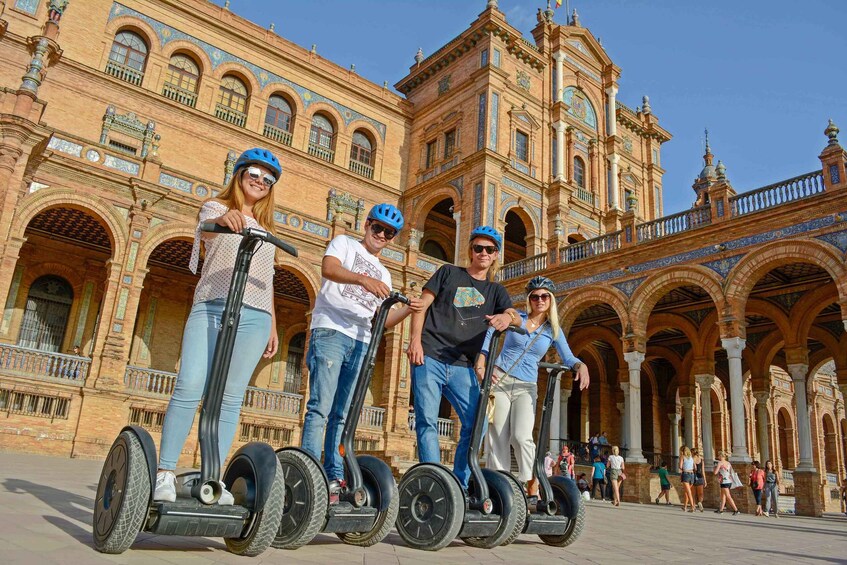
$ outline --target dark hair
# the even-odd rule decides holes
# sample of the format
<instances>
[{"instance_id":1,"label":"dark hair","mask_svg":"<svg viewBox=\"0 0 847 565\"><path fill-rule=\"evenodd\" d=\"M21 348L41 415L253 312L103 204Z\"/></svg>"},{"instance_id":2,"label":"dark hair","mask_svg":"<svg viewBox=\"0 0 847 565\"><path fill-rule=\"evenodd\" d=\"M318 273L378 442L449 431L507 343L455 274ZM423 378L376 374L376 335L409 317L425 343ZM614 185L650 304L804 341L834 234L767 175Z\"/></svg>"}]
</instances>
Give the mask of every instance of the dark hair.
<instances>
[{"instance_id":1,"label":"dark hair","mask_svg":"<svg viewBox=\"0 0 847 565\"><path fill-rule=\"evenodd\" d=\"M594 461L598 462L602 460L601 459L599 455L595 455L594 460Z\"/></svg>"},{"instance_id":2,"label":"dark hair","mask_svg":"<svg viewBox=\"0 0 847 565\"><path fill-rule=\"evenodd\" d=\"M664 461L661 461L660 467L664 468L668 466L667 465L666 461L662 460Z\"/></svg>"},{"instance_id":3,"label":"dark hair","mask_svg":"<svg viewBox=\"0 0 847 565\"><path fill-rule=\"evenodd\" d=\"M757 467L757 468L761 466L759 461L757 460L755 460L752 462L753 466Z\"/></svg>"}]
</instances>

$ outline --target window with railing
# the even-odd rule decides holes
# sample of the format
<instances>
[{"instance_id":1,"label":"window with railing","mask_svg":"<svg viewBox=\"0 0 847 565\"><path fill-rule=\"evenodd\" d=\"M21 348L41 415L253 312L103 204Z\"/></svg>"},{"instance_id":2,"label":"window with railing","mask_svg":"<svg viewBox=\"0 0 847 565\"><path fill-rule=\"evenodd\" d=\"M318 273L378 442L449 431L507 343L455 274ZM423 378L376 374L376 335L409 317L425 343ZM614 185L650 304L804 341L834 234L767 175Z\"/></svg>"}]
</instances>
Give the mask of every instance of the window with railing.
<instances>
[{"instance_id":1,"label":"window with railing","mask_svg":"<svg viewBox=\"0 0 847 565\"><path fill-rule=\"evenodd\" d=\"M312 119L312 123L310 131L309 144L308 152L312 155L329 162L334 161L334 150L335 132L334 127L328 118L321 114L315 114Z\"/></svg>"},{"instance_id":2,"label":"window with railing","mask_svg":"<svg viewBox=\"0 0 847 565\"><path fill-rule=\"evenodd\" d=\"M306 335L303 331L294 335L291 339L289 343L286 361L286 369L284 387L284 392L297 394L300 390L302 378L302 367L305 348L305 341Z\"/></svg>"},{"instance_id":3,"label":"window with railing","mask_svg":"<svg viewBox=\"0 0 847 565\"><path fill-rule=\"evenodd\" d=\"M189 56L182 54L176 54L171 58L167 69L162 93L165 97L191 107L195 107L197 95L196 93L200 74L199 66Z\"/></svg>"},{"instance_id":4,"label":"window with railing","mask_svg":"<svg viewBox=\"0 0 847 565\"><path fill-rule=\"evenodd\" d=\"M574 182L578 188L586 189L585 176L585 163L582 158L577 156L578 157L574 157L573 162Z\"/></svg>"},{"instance_id":5,"label":"window with railing","mask_svg":"<svg viewBox=\"0 0 847 565\"><path fill-rule=\"evenodd\" d=\"M434 166L436 159L437 143L436 139L426 143L425 150L425 168L428 169Z\"/></svg>"},{"instance_id":6,"label":"window with railing","mask_svg":"<svg viewBox=\"0 0 847 565\"><path fill-rule=\"evenodd\" d=\"M33 349L54 352L59 352L63 341L73 300L73 290L70 284L64 279L57 276L48 275L39 278L31 285L27 299L22 323L18 340L18 345Z\"/></svg>"},{"instance_id":7,"label":"window with railing","mask_svg":"<svg viewBox=\"0 0 847 565\"><path fill-rule=\"evenodd\" d=\"M131 31L122 31L117 34L113 41L106 68L106 72L119 79L137 86L142 83L148 50L147 44L141 36Z\"/></svg>"},{"instance_id":8,"label":"window with railing","mask_svg":"<svg viewBox=\"0 0 847 565\"><path fill-rule=\"evenodd\" d=\"M456 138L456 129L452 129L444 134L444 158L446 159L452 156L455 150Z\"/></svg>"},{"instance_id":9,"label":"window with railing","mask_svg":"<svg viewBox=\"0 0 847 565\"><path fill-rule=\"evenodd\" d=\"M350 163L349 167L351 171L368 178L373 178L373 145L368 137L360 131L356 131L353 135L351 148Z\"/></svg>"},{"instance_id":10,"label":"window with railing","mask_svg":"<svg viewBox=\"0 0 847 565\"><path fill-rule=\"evenodd\" d=\"M291 145L292 134L291 129L292 112L291 107L283 97L276 95L270 97L265 117L264 132L265 136L285 145Z\"/></svg>"},{"instance_id":11,"label":"window with railing","mask_svg":"<svg viewBox=\"0 0 847 565\"><path fill-rule=\"evenodd\" d=\"M52 419L67 419L71 400L61 396L35 393L24 391L18 391L7 388L0 388L0 412Z\"/></svg>"},{"instance_id":12,"label":"window with railing","mask_svg":"<svg viewBox=\"0 0 847 565\"><path fill-rule=\"evenodd\" d=\"M243 127L246 122L246 113L248 94L247 88L244 82L235 76L228 75L223 77L219 90L216 108L216 117L223 120L238 126Z\"/></svg>"}]
</instances>

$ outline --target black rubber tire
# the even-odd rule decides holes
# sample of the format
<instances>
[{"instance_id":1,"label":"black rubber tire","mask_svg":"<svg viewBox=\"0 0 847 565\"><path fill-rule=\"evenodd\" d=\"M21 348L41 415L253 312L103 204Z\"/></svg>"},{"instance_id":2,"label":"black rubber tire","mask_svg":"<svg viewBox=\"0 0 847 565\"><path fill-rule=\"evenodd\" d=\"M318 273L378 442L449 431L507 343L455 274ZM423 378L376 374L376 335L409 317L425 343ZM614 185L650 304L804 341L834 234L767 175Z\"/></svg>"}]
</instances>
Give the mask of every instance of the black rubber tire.
<instances>
[{"instance_id":1,"label":"black rubber tire","mask_svg":"<svg viewBox=\"0 0 847 565\"><path fill-rule=\"evenodd\" d=\"M272 546L283 549L295 549L307 544L320 532L326 519L328 504L328 489L321 469L310 456L297 450L281 450L276 453L282 468L282 473L285 483L285 499L284 508Z\"/></svg>"},{"instance_id":2,"label":"black rubber tire","mask_svg":"<svg viewBox=\"0 0 847 565\"><path fill-rule=\"evenodd\" d=\"M485 549L492 549L501 545L513 534L516 529L521 529L526 519L526 504L523 498L517 500L509 480L501 473L488 469L483 469L482 473L488 485L489 496L493 504L492 514L500 515L500 520L497 530L492 535L484 537L462 537L463 541L470 546Z\"/></svg>"},{"instance_id":3,"label":"black rubber tire","mask_svg":"<svg viewBox=\"0 0 847 565\"><path fill-rule=\"evenodd\" d=\"M276 465L276 470L270 492L263 508L257 512L254 512L243 536L239 538L225 538L226 545L230 552L237 555L252 557L263 553L272 543L278 530L283 511L285 499L285 487L282 469L278 459Z\"/></svg>"},{"instance_id":4,"label":"black rubber tire","mask_svg":"<svg viewBox=\"0 0 847 565\"><path fill-rule=\"evenodd\" d=\"M410 469L404 476L399 486L399 510L396 525L398 532L407 545L415 549L431 551L439 550L451 543L459 533L464 519L464 497L458 482L446 468L436 464L423 464Z\"/></svg>"},{"instance_id":5,"label":"black rubber tire","mask_svg":"<svg viewBox=\"0 0 847 565\"><path fill-rule=\"evenodd\" d=\"M521 484L514 476L507 472L501 471L508 480L512 488L513 493L515 497L515 506L518 512L521 509L517 507L523 507L523 515L516 523L514 529L500 547L509 545L515 541L526 528L527 524L527 517L528 511L526 494Z\"/></svg>"},{"instance_id":6,"label":"black rubber tire","mask_svg":"<svg viewBox=\"0 0 847 565\"><path fill-rule=\"evenodd\" d=\"M369 547L378 543L386 537L394 526L399 512L399 493L396 482L392 482L389 492L383 494L375 478L366 467L362 467L363 482L367 497L366 506L379 507L383 497L388 497L388 507L382 511L378 511L373 528L367 532L347 533L337 533L338 537L347 544L363 547Z\"/></svg>"},{"instance_id":7,"label":"black rubber tire","mask_svg":"<svg viewBox=\"0 0 847 565\"><path fill-rule=\"evenodd\" d=\"M580 536L585 524L585 511L584 502L581 497L577 497L572 501L568 499L567 493L561 485L555 482L551 482L551 487L553 491L555 501L558 507L557 514L565 514L565 510L571 507L571 504L577 504L577 512L575 518L569 519L564 533L560 535L539 535L539 538L547 545L558 547L566 547L575 542Z\"/></svg>"},{"instance_id":8,"label":"black rubber tire","mask_svg":"<svg viewBox=\"0 0 847 565\"><path fill-rule=\"evenodd\" d=\"M93 536L95 549L101 553L120 554L131 546L140 530L147 515L152 489L150 477L150 469L138 437L132 431L123 431L115 440L106 458L97 488L93 516Z\"/></svg>"}]
</instances>

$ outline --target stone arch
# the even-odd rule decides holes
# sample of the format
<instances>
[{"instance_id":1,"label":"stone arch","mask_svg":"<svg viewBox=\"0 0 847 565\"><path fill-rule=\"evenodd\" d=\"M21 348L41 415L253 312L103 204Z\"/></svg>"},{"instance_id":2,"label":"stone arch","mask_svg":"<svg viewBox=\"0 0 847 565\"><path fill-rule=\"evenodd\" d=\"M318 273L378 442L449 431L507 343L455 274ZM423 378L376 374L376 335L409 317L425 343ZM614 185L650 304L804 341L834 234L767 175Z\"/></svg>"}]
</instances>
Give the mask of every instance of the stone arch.
<instances>
[{"instance_id":1,"label":"stone arch","mask_svg":"<svg viewBox=\"0 0 847 565\"><path fill-rule=\"evenodd\" d=\"M847 303L847 279L841 253L831 245L814 239L796 239L769 243L745 255L727 276L725 286L727 299L742 316L744 308L755 284L768 272L778 266L794 263L811 263L827 271L837 285L839 301Z\"/></svg>"},{"instance_id":2,"label":"stone arch","mask_svg":"<svg viewBox=\"0 0 847 565\"><path fill-rule=\"evenodd\" d=\"M772 321L776 325L786 342L792 343L791 338L792 333L791 329L791 325L788 318L782 309L770 302L763 300L754 298L749 300L746 305L745 314L750 313L766 317Z\"/></svg>"},{"instance_id":3,"label":"stone arch","mask_svg":"<svg viewBox=\"0 0 847 565\"><path fill-rule=\"evenodd\" d=\"M287 85L280 83L269 83L259 92L257 92L257 96L266 102L273 96L279 96L285 99L287 103L291 106L293 114L292 118L300 117L306 114L306 109L298 93L292 88Z\"/></svg>"},{"instance_id":4,"label":"stone arch","mask_svg":"<svg viewBox=\"0 0 847 565\"><path fill-rule=\"evenodd\" d=\"M245 68L242 64L233 62L221 63L217 68L211 69L208 74L213 77L219 84L225 76L230 75L235 77L242 81L246 86L248 90L248 100L253 98L255 94L261 92L262 89L255 76L249 69Z\"/></svg>"},{"instance_id":5,"label":"stone arch","mask_svg":"<svg viewBox=\"0 0 847 565\"><path fill-rule=\"evenodd\" d=\"M212 76L213 64L207 53L188 40L175 40L168 43L162 50L162 55L168 62L174 56L178 54L185 54L191 58L198 66L200 71L200 75L199 79L202 80L204 76Z\"/></svg>"},{"instance_id":6,"label":"stone arch","mask_svg":"<svg viewBox=\"0 0 847 565\"><path fill-rule=\"evenodd\" d=\"M310 301L310 307L313 307L318 292L321 286L321 279L320 272L313 266L302 259L291 257L281 253L277 253L277 257L275 263L275 267L281 267L292 272L305 285Z\"/></svg>"},{"instance_id":7,"label":"stone arch","mask_svg":"<svg viewBox=\"0 0 847 565\"><path fill-rule=\"evenodd\" d=\"M649 317L645 338L649 341L650 337L663 330L671 328L681 330L691 342L696 352L700 353L698 329L692 321L688 318L679 314L673 313L661 313Z\"/></svg>"},{"instance_id":8,"label":"stone arch","mask_svg":"<svg viewBox=\"0 0 847 565\"><path fill-rule=\"evenodd\" d=\"M29 288L35 281L41 277L51 275L58 276L66 280L73 290L75 300L82 295L84 280L80 273L80 271L66 264L55 262L44 262L42 263L29 263L26 268L21 279L19 296L23 294L23 290Z\"/></svg>"},{"instance_id":9,"label":"stone arch","mask_svg":"<svg viewBox=\"0 0 847 565\"><path fill-rule=\"evenodd\" d=\"M182 223L164 223L156 226L148 231L138 252L137 259L137 263L141 268L146 268L150 256L157 247L168 240L177 239L184 239L193 240L195 236L196 224Z\"/></svg>"},{"instance_id":10,"label":"stone arch","mask_svg":"<svg viewBox=\"0 0 847 565\"><path fill-rule=\"evenodd\" d=\"M361 119L357 119L349 123L346 127L351 137L357 130L362 130L370 140L373 146L373 153L375 154L383 148L380 142L381 138L380 134L373 125Z\"/></svg>"},{"instance_id":11,"label":"stone arch","mask_svg":"<svg viewBox=\"0 0 847 565\"><path fill-rule=\"evenodd\" d=\"M579 352L590 349L592 341L601 340L609 344L614 351L618 359L619 365L624 365L623 350L623 345L619 336L612 330L603 326L593 326L579 329L570 336L567 336L568 343L575 355Z\"/></svg>"},{"instance_id":12,"label":"stone arch","mask_svg":"<svg viewBox=\"0 0 847 565\"><path fill-rule=\"evenodd\" d=\"M520 204L502 211L503 231L504 240L501 257L504 264L534 256L533 240L536 228L531 215ZM506 224L506 218L518 219ZM516 222L520 224L515 226Z\"/></svg>"},{"instance_id":13,"label":"stone arch","mask_svg":"<svg viewBox=\"0 0 847 565\"><path fill-rule=\"evenodd\" d=\"M631 301L632 322L633 330L636 334L644 333L647 326L648 319L654 307L665 293L680 286L691 285L700 287L710 295L716 310L722 311L725 303L724 295L718 275L710 269L697 265L687 265L675 267L668 267L652 275L634 291Z\"/></svg>"},{"instance_id":14,"label":"stone arch","mask_svg":"<svg viewBox=\"0 0 847 565\"><path fill-rule=\"evenodd\" d=\"M825 472L830 473L838 473L838 447L836 421L835 416L829 411L825 411L821 417L821 433L823 441L823 459Z\"/></svg>"},{"instance_id":15,"label":"stone arch","mask_svg":"<svg viewBox=\"0 0 847 565\"><path fill-rule=\"evenodd\" d=\"M776 408L775 422L777 423L778 435L777 440L779 457L783 468L792 469L797 466L797 453L795 446L794 437L796 433L796 425L793 411L790 406L784 403L779 403Z\"/></svg>"},{"instance_id":16,"label":"stone arch","mask_svg":"<svg viewBox=\"0 0 847 565\"><path fill-rule=\"evenodd\" d=\"M34 217L47 209L61 207L75 208L86 213L91 214L102 222L110 238L112 249L112 260L121 262L126 249L128 238L128 227L125 219L119 214L115 208L104 201L98 201L81 192L63 188L47 188L27 195L19 201L15 217L12 223L9 236L23 238L26 228Z\"/></svg>"},{"instance_id":17,"label":"stone arch","mask_svg":"<svg viewBox=\"0 0 847 565\"><path fill-rule=\"evenodd\" d=\"M790 343L804 344L809 333L814 325L816 319L822 309L839 301L835 284L829 283L811 291L798 300L792 309L790 317L790 327L794 330L791 336Z\"/></svg>"},{"instance_id":18,"label":"stone arch","mask_svg":"<svg viewBox=\"0 0 847 565\"><path fill-rule=\"evenodd\" d=\"M347 134L347 127L343 118L336 108L329 104L324 102L312 102L308 107L307 113L309 122L309 129L311 125L312 118L317 114L323 114L331 123L335 131L336 136L340 133Z\"/></svg>"},{"instance_id":19,"label":"stone arch","mask_svg":"<svg viewBox=\"0 0 847 565\"><path fill-rule=\"evenodd\" d=\"M505 221L506 216L509 212L513 212L519 217L526 227L528 235L538 235L538 229L540 222L532 209L526 206L522 199L509 199L506 204L501 210L500 220Z\"/></svg>"},{"instance_id":20,"label":"stone arch","mask_svg":"<svg viewBox=\"0 0 847 565\"><path fill-rule=\"evenodd\" d=\"M420 201L406 201L405 207L407 211L406 216L410 219L407 224L410 228L414 228L422 231L427 217L432 208L443 200L449 198L453 201L454 206L461 206L462 201L460 192L451 185L446 184L430 192Z\"/></svg>"},{"instance_id":21,"label":"stone arch","mask_svg":"<svg viewBox=\"0 0 847 565\"><path fill-rule=\"evenodd\" d=\"M111 49L112 42L117 34L124 30L131 31L138 34L148 42L148 54L154 52L161 53L163 46L156 31L147 22L131 16L120 16L109 21L104 29L104 33L110 38L106 43L104 58L108 60L108 55Z\"/></svg>"},{"instance_id":22,"label":"stone arch","mask_svg":"<svg viewBox=\"0 0 847 565\"><path fill-rule=\"evenodd\" d=\"M621 322L624 332L630 324L630 319L626 299L623 293L616 288L603 285L596 286L584 286L569 294L559 300L559 316L561 329L567 333L583 309L595 304L606 304L613 308Z\"/></svg>"}]
</instances>

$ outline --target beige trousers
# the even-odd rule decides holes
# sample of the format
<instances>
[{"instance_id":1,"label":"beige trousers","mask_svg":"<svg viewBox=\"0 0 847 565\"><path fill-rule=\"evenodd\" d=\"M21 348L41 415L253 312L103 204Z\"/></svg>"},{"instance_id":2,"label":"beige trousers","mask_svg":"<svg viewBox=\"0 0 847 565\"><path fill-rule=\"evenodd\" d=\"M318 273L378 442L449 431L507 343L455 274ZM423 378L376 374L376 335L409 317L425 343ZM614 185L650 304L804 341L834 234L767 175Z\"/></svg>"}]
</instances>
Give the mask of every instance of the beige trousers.
<instances>
[{"instance_id":1,"label":"beige trousers","mask_svg":"<svg viewBox=\"0 0 847 565\"><path fill-rule=\"evenodd\" d=\"M510 445L514 448L518 465L518 481L530 481L533 476L533 462L537 451L533 438L533 429L535 421L535 410L537 399L537 384L521 381L505 374L492 389L495 400L493 420L489 423L487 435L488 445L487 467L496 470L509 471L511 466Z\"/></svg>"}]
</instances>

